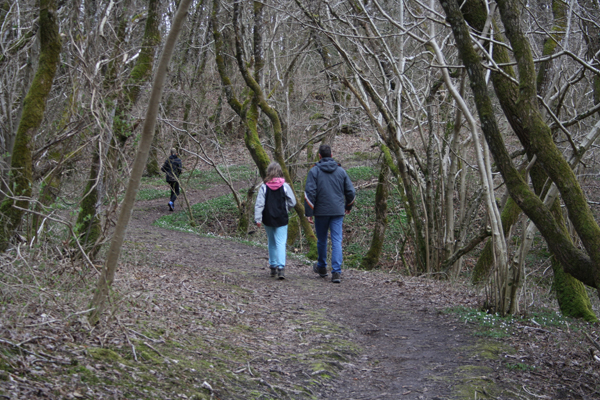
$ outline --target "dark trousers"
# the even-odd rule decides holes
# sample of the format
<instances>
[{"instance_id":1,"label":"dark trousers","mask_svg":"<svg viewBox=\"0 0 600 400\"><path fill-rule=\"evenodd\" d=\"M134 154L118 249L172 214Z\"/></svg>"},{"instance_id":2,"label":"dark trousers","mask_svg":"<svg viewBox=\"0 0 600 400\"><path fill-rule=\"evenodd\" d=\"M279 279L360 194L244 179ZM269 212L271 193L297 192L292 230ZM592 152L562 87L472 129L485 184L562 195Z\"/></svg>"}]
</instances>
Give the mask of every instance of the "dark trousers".
<instances>
[{"instance_id":1,"label":"dark trousers","mask_svg":"<svg viewBox=\"0 0 600 400\"><path fill-rule=\"evenodd\" d=\"M174 203L178 196L180 192L179 182L175 181L168 181L168 185L169 184L171 188L170 201Z\"/></svg>"}]
</instances>

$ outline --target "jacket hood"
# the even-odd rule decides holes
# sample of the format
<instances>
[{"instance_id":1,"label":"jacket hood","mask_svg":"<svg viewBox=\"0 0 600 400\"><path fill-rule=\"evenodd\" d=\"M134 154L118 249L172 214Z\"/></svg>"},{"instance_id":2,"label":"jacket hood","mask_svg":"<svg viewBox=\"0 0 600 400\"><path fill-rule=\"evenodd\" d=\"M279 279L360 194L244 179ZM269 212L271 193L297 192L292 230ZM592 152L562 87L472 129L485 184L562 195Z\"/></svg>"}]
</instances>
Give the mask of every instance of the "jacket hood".
<instances>
[{"instance_id":1,"label":"jacket hood","mask_svg":"<svg viewBox=\"0 0 600 400\"><path fill-rule=\"evenodd\" d=\"M324 172L331 173L335 171L339 166L339 165L333 158L327 157L326 158L322 158L316 165Z\"/></svg>"},{"instance_id":2,"label":"jacket hood","mask_svg":"<svg viewBox=\"0 0 600 400\"><path fill-rule=\"evenodd\" d=\"M273 179L265 184L272 190L276 190L280 188L285 183L285 179L283 178L273 178Z\"/></svg>"}]
</instances>

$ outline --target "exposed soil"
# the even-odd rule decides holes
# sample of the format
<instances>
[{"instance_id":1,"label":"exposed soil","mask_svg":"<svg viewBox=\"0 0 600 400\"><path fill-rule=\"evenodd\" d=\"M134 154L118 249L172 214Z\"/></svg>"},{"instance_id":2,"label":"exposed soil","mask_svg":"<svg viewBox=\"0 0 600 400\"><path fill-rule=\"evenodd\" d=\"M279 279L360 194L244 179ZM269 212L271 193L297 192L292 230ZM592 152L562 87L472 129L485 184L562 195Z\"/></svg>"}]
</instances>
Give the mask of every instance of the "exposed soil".
<instances>
[{"instance_id":1,"label":"exposed soil","mask_svg":"<svg viewBox=\"0 0 600 400\"><path fill-rule=\"evenodd\" d=\"M442 313L443 309L460 305L474 306L482 301L475 293L448 283L400 276L392 273L344 270L342 284L337 285L314 274L308 263L288 258L285 281L269 278L266 249L249 246L233 241L162 230L150 224L168 211L164 199L140 203L130 224L129 240L144 243L147 249L161 247L159 263L172 268L185 267L192 275L199 271L209 279L195 279L194 284L200 293L205 290L201 284L219 279L231 286L243 288L249 297L243 312L251 317L248 324L261 328L256 333L271 341L268 358L257 357L251 367L264 373L259 376L267 382L277 370L278 387L306 387L314 376L322 373L327 375L311 392L312 397L332 399L398 399L499 398L586 398L591 393L599 393L593 387L578 394L559 382L554 384L540 371L508 371L506 359L523 360L530 344L505 342L473 336L473 327L459 322L455 316ZM308 371L289 357L304 347L311 348L322 342L329 343L332 351L341 354L338 361L327 361L325 371ZM336 325L335 334L304 336L295 330L297 322L289 321L299 316L311 319L311 312L319 310L317 325ZM192 203L225 193L227 189L216 187L209 191L188 193ZM215 392L219 398L245 398L235 387L221 387ZM297 393L283 390L277 398L303 398ZM557 339L561 329L554 333L541 329L549 342ZM240 304L240 299L232 298L230 304ZM236 296L224 291L223 296ZM353 343L350 347L338 343ZM558 390L562 397L554 397ZM289 360L284 363L271 360Z\"/></svg>"},{"instance_id":2,"label":"exposed soil","mask_svg":"<svg viewBox=\"0 0 600 400\"><path fill-rule=\"evenodd\" d=\"M248 246L233 241L162 230L150 224L168 211L164 200L144 202L134 213L128 232L128 240L144 244L150 249L160 246L162 251L158 255L166 266L196 268L213 277L221 275L231 284L248 290L256 302L267 307L245 312L262 316L256 324L266 327L270 318L275 325L291 313L304 313L311 310L321 310L325 320L343 328L332 342L349 340L361 349L338 364L337 375L318 390L318 398L345 399L429 399L454 397L456 387L464 384L472 376L462 376L461 367L469 364L479 377L496 368L495 361L480 359L473 351L475 340L466 328L451 317L440 313L439 309L446 306L476 302L475 294L465 293L458 300L456 292L448 295L432 292L433 284L424 280L403 280L397 275L344 270L342 284L337 285L313 273L310 265L288 258L285 281L269 277L266 249ZM272 332L275 345L291 349L312 341L324 339L290 335L285 332ZM220 192L188 193L192 203L203 200ZM281 365L290 380L306 378ZM285 351L280 355L275 354L273 358L286 358ZM235 387L226 389L235 393Z\"/></svg>"}]
</instances>

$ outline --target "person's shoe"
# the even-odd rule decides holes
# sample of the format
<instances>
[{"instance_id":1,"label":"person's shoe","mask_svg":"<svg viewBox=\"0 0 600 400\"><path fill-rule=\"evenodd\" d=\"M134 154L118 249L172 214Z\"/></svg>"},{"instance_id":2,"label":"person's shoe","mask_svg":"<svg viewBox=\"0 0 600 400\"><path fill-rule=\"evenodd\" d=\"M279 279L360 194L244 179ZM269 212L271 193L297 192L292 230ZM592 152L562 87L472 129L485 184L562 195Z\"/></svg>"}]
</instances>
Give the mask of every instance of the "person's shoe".
<instances>
[{"instance_id":1,"label":"person's shoe","mask_svg":"<svg viewBox=\"0 0 600 400\"><path fill-rule=\"evenodd\" d=\"M285 278L284 268L279 268L278 271L278 279L280 280L284 280Z\"/></svg>"},{"instance_id":2,"label":"person's shoe","mask_svg":"<svg viewBox=\"0 0 600 400\"><path fill-rule=\"evenodd\" d=\"M314 263L313 268L313 272L319 274L319 276L323 278L328 276L326 275L328 275L326 267L319 268L318 265L318 263Z\"/></svg>"},{"instance_id":3,"label":"person's shoe","mask_svg":"<svg viewBox=\"0 0 600 400\"><path fill-rule=\"evenodd\" d=\"M174 204L171 200L168 204L169 208L170 211L174 211Z\"/></svg>"},{"instance_id":4,"label":"person's shoe","mask_svg":"<svg viewBox=\"0 0 600 400\"><path fill-rule=\"evenodd\" d=\"M276 277L277 275L277 268L270 268L270 277Z\"/></svg>"},{"instance_id":5,"label":"person's shoe","mask_svg":"<svg viewBox=\"0 0 600 400\"><path fill-rule=\"evenodd\" d=\"M332 275L331 282L336 283L341 283L341 274L338 272L332 272Z\"/></svg>"}]
</instances>

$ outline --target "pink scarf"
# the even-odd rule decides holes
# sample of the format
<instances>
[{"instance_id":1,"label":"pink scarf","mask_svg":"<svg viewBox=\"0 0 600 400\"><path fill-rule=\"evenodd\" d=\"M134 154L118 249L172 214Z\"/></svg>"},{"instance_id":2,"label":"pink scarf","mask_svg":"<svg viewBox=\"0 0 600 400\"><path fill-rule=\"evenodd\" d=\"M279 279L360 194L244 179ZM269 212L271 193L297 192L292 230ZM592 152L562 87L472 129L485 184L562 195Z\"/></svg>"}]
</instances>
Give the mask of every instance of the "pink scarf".
<instances>
[{"instance_id":1,"label":"pink scarf","mask_svg":"<svg viewBox=\"0 0 600 400\"><path fill-rule=\"evenodd\" d=\"M280 188L285 183L285 179L283 178L273 178L271 181L266 183L267 186L272 190L276 190Z\"/></svg>"}]
</instances>

